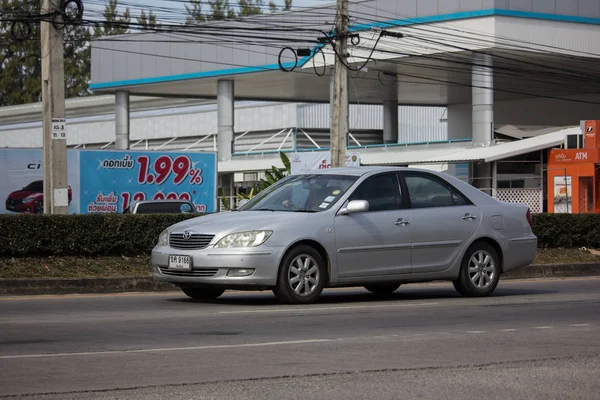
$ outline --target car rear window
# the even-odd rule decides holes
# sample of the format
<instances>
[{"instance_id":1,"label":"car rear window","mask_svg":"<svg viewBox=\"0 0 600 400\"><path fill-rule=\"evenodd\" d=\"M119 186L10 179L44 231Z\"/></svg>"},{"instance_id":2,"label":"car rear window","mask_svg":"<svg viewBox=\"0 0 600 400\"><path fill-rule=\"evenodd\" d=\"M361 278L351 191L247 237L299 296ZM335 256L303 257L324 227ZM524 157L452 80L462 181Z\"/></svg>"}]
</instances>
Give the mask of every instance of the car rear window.
<instances>
[{"instance_id":1,"label":"car rear window","mask_svg":"<svg viewBox=\"0 0 600 400\"><path fill-rule=\"evenodd\" d=\"M156 203L143 203L139 204L137 208L136 213L140 214L149 213L190 213L194 211L192 204L187 202L166 202L162 203L158 202Z\"/></svg>"}]
</instances>

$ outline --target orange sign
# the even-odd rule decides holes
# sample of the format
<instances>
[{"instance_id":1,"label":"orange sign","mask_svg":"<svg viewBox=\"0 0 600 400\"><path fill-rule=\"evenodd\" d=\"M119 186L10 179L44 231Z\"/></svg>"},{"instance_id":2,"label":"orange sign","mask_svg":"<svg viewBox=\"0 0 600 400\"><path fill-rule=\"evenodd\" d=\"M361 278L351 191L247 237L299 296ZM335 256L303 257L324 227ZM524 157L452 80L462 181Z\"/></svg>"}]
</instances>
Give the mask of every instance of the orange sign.
<instances>
[{"instance_id":1,"label":"orange sign","mask_svg":"<svg viewBox=\"0 0 600 400\"><path fill-rule=\"evenodd\" d=\"M584 147L587 149L598 148L600 143L598 143L597 135L598 125L599 121L593 120L589 120L585 122L584 143Z\"/></svg>"},{"instance_id":2,"label":"orange sign","mask_svg":"<svg viewBox=\"0 0 600 400\"><path fill-rule=\"evenodd\" d=\"M550 160L549 160L551 164L567 164L590 163L598 163L598 149L591 149L587 148L585 149L552 149L550 153Z\"/></svg>"}]
</instances>

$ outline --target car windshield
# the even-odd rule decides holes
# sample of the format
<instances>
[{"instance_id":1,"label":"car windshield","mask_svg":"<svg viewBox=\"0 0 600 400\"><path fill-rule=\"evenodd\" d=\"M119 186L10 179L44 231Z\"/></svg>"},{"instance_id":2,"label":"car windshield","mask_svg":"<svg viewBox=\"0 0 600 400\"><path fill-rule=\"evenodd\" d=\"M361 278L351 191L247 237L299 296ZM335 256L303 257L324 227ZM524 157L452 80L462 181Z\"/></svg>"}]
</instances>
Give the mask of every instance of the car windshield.
<instances>
[{"instance_id":1,"label":"car windshield","mask_svg":"<svg viewBox=\"0 0 600 400\"><path fill-rule=\"evenodd\" d=\"M140 214L161 213L190 213L194 211L192 204L188 202L176 202L163 202L141 203L137 206L136 213Z\"/></svg>"},{"instance_id":2,"label":"car windshield","mask_svg":"<svg viewBox=\"0 0 600 400\"><path fill-rule=\"evenodd\" d=\"M300 175L289 177L284 180L273 185L239 208L240 211L279 211L302 212L317 212L324 211L333 206L358 178L354 176L321 174L310 175Z\"/></svg>"},{"instance_id":3,"label":"car windshield","mask_svg":"<svg viewBox=\"0 0 600 400\"><path fill-rule=\"evenodd\" d=\"M31 183L24 188L23 189L24 191L35 192L43 192L43 181L36 181Z\"/></svg>"}]
</instances>

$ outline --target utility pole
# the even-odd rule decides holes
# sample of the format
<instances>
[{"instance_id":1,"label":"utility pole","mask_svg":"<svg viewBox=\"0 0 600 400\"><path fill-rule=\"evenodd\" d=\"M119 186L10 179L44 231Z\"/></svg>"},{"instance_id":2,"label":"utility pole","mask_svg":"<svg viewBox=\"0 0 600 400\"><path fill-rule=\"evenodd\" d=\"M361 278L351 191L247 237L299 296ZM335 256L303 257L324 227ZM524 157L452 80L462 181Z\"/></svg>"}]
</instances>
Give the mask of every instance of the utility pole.
<instances>
[{"instance_id":1,"label":"utility pole","mask_svg":"<svg viewBox=\"0 0 600 400\"><path fill-rule=\"evenodd\" d=\"M68 189L67 178L65 96L63 35L61 30L56 29L48 15L58 12L58 8L61 2L57 0L42 0L41 12L42 18L40 23L41 35L42 92L43 114L43 138L44 196L44 214L68 214ZM56 19L62 19L62 15L57 15Z\"/></svg>"},{"instance_id":2,"label":"utility pole","mask_svg":"<svg viewBox=\"0 0 600 400\"><path fill-rule=\"evenodd\" d=\"M348 127L348 81L346 65L347 59L347 40L349 17L349 13L348 0L337 0L337 18L335 32L336 38L335 42L337 55L335 58L334 69L334 76L333 101L331 125L331 159L332 167L341 167L345 166L345 161Z\"/></svg>"}]
</instances>

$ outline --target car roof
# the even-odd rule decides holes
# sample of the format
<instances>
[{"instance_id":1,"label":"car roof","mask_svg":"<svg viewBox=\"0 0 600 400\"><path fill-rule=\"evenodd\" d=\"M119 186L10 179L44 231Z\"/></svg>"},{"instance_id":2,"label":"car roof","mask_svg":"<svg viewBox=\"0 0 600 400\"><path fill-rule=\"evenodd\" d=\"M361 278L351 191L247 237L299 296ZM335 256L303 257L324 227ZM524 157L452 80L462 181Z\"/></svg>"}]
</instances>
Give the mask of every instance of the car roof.
<instances>
[{"instance_id":1,"label":"car roof","mask_svg":"<svg viewBox=\"0 0 600 400\"><path fill-rule=\"evenodd\" d=\"M417 171L432 172L432 171L423 169L413 168L394 166L361 166L359 167L352 167L330 168L317 170L307 171L302 174L307 175L341 175L358 176L362 176L369 173L386 172L411 171Z\"/></svg>"},{"instance_id":2,"label":"car roof","mask_svg":"<svg viewBox=\"0 0 600 400\"><path fill-rule=\"evenodd\" d=\"M163 200L148 200L138 201L134 203L137 204L160 203L179 202L184 202L193 203L189 200L185 199L165 199Z\"/></svg>"}]
</instances>

